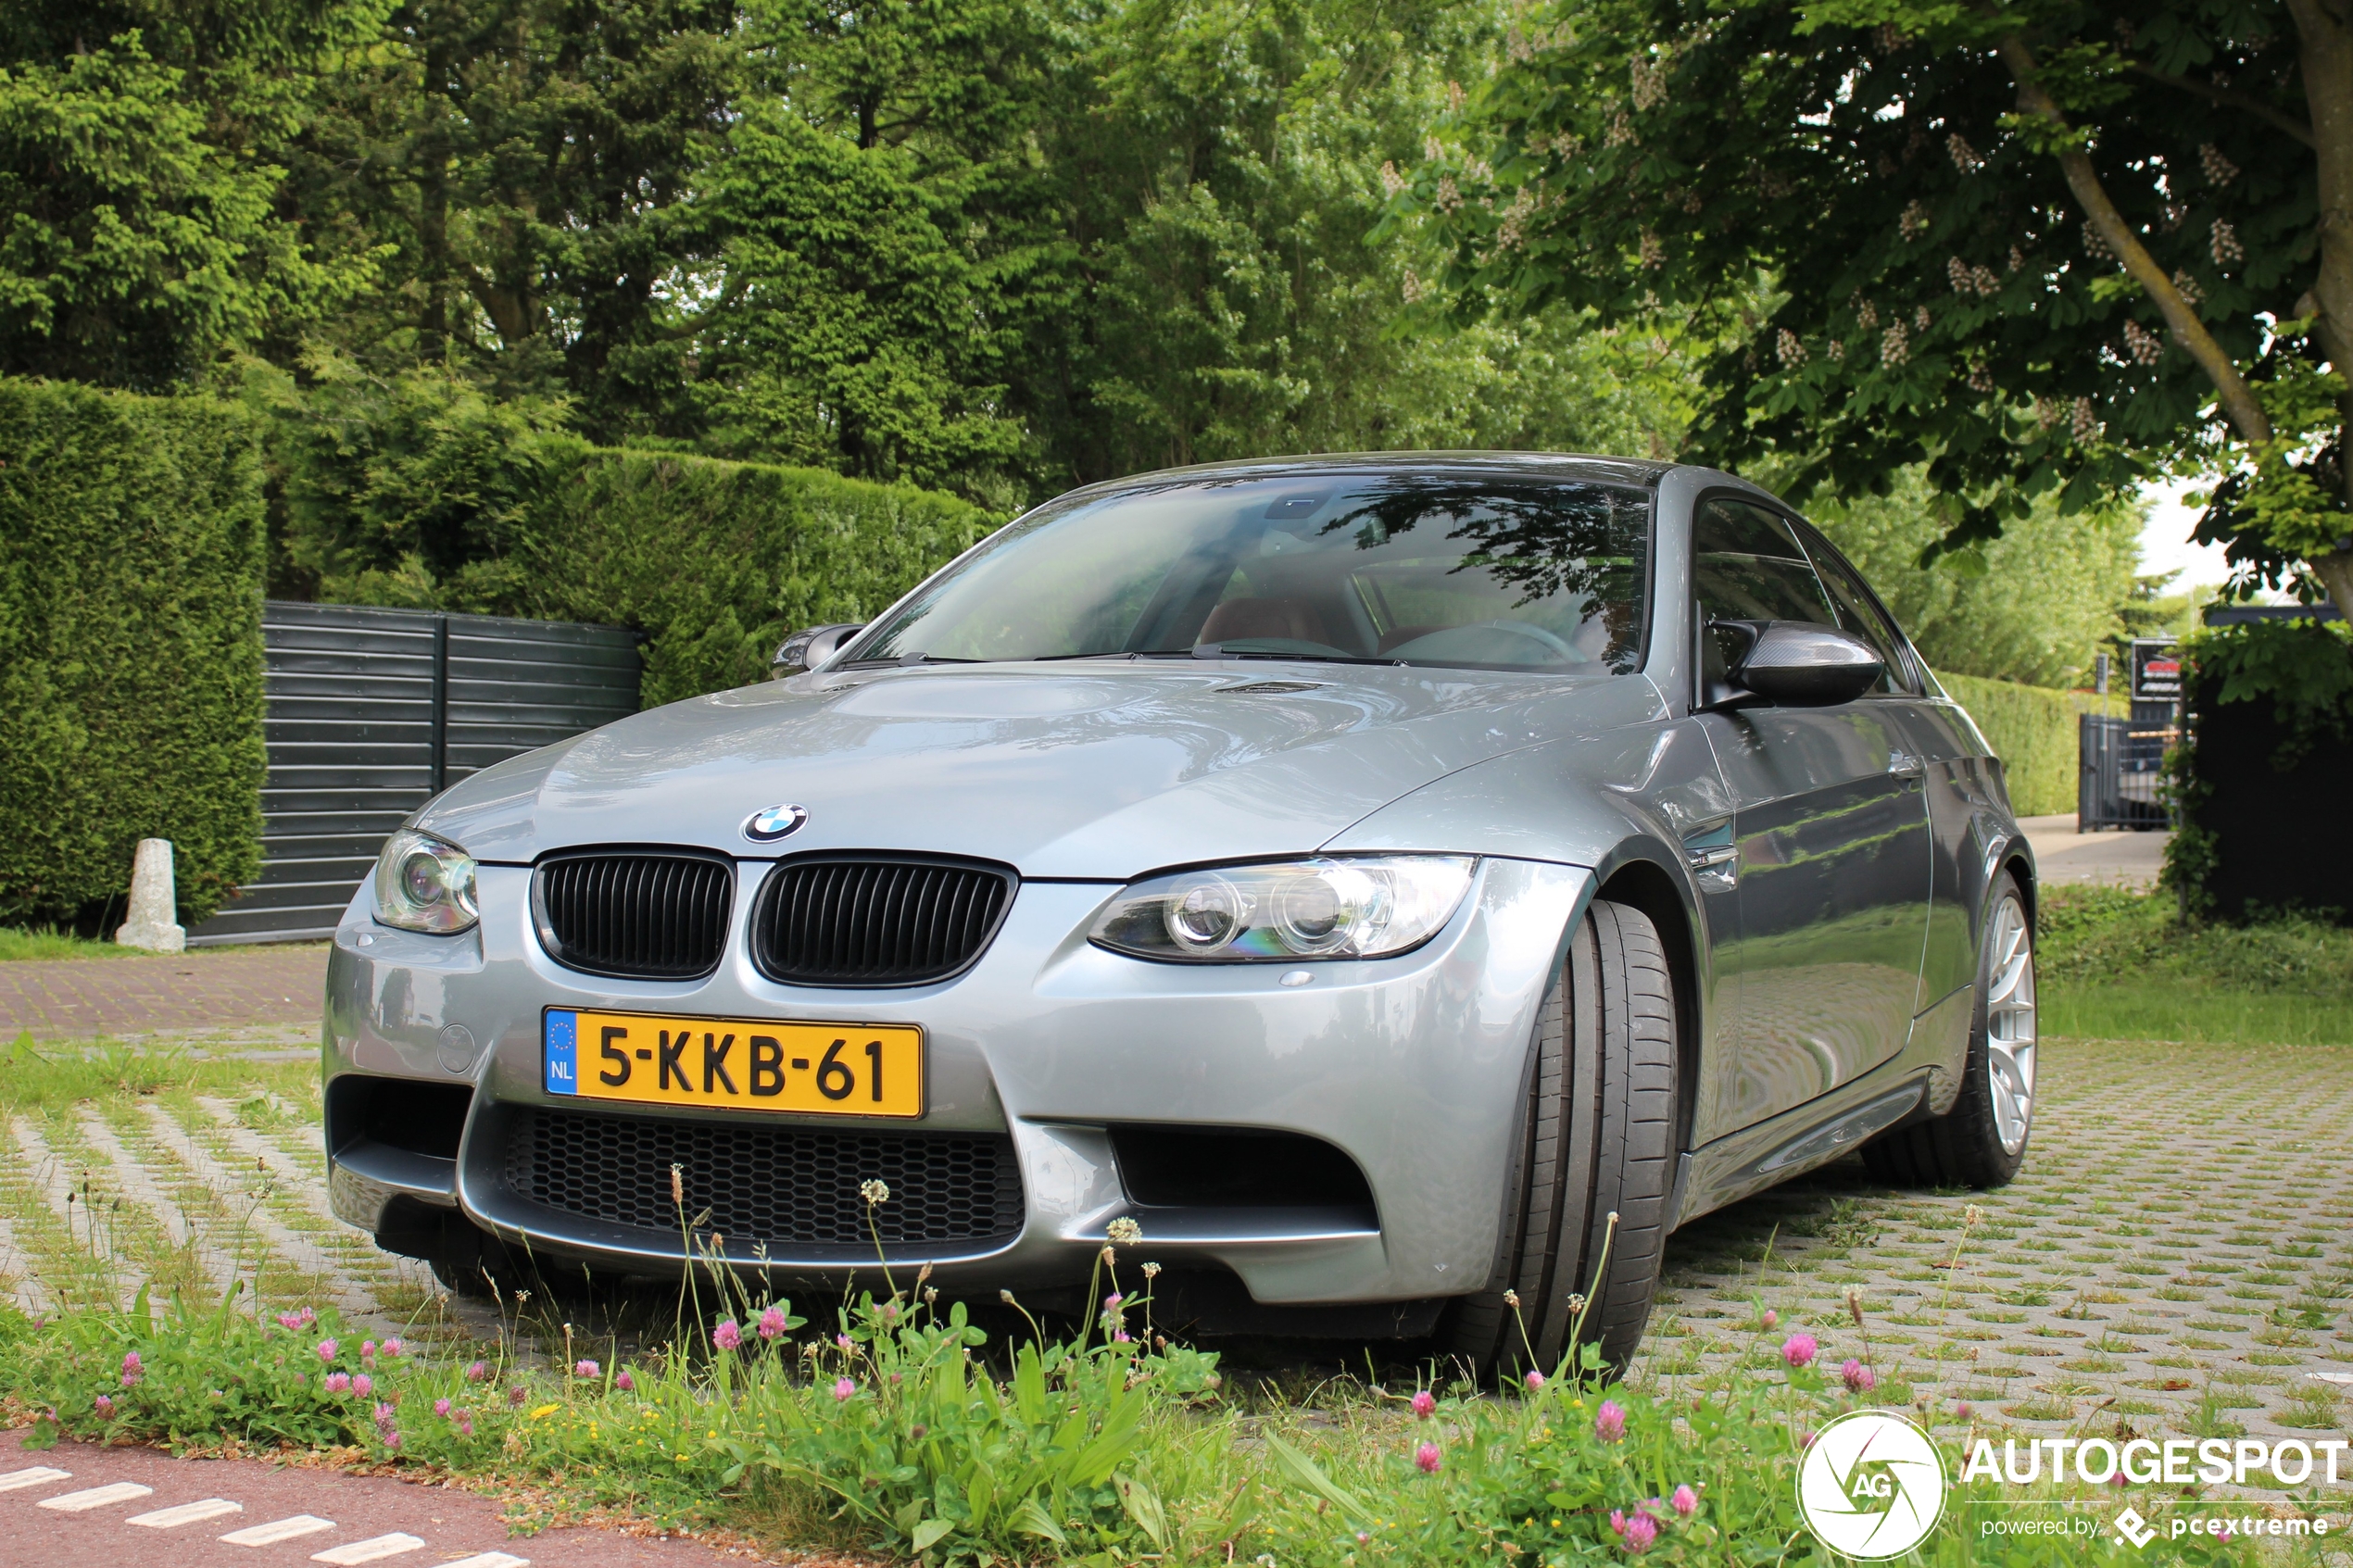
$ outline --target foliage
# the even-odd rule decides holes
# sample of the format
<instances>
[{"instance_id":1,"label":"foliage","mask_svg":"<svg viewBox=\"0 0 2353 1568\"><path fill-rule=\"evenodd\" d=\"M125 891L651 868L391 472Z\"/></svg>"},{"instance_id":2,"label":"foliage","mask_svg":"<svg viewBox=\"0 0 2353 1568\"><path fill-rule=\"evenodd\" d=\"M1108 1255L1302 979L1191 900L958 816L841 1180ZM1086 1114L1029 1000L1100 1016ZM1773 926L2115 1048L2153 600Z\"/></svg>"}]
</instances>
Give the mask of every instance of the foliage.
<instances>
[{"instance_id":1,"label":"foliage","mask_svg":"<svg viewBox=\"0 0 2353 1568\"><path fill-rule=\"evenodd\" d=\"M0 830L10 848L0 872L0 919L65 920L126 892L135 841L151 835L173 841L182 922L199 921L258 871L263 693L260 622L263 549L259 465L254 422L238 408L203 398L150 399L6 379L0 387Z\"/></svg>"},{"instance_id":2,"label":"foliage","mask_svg":"<svg viewBox=\"0 0 2353 1568\"><path fill-rule=\"evenodd\" d=\"M1917 468L1898 476L1889 495L1820 496L1808 515L1869 578L1930 664L1935 669L2032 685L2059 688L2085 684L2095 650L2122 633L2120 611L2139 592L2134 571L2142 520L2137 507L2099 506L2067 514L2046 496L1996 538L1923 570L1919 558L1944 533L1923 477Z\"/></svg>"},{"instance_id":3,"label":"foliage","mask_svg":"<svg viewBox=\"0 0 2353 1568\"><path fill-rule=\"evenodd\" d=\"M143 949L118 946L110 940L89 940L50 924L30 928L0 927L0 962L15 960L51 960L69 959L141 956Z\"/></svg>"},{"instance_id":4,"label":"foliage","mask_svg":"<svg viewBox=\"0 0 2353 1568\"><path fill-rule=\"evenodd\" d=\"M2316 735L2325 733L2343 738L2353 717L2353 630L2345 622L2264 621L2201 631L2183 645L2183 658L2196 669L2202 690L2222 704L2272 700L2280 725L2289 738L2277 765L2288 768Z\"/></svg>"},{"instance_id":5,"label":"foliage","mask_svg":"<svg viewBox=\"0 0 2353 1568\"><path fill-rule=\"evenodd\" d=\"M1937 679L1969 713L2003 765L2012 809L2021 817L2071 813L2078 805L2079 718L2091 700L2070 692L1940 671Z\"/></svg>"},{"instance_id":6,"label":"foliage","mask_svg":"<svg viewBox=\"0 0 2353 1568\"><path fill-rule=\"evenodd\" d=\"M2171 899L2123 889L2085 886L2046 888L2038 901L2036 962L2040 979L2063 985L2162 978L2193 982L2221 992L2295 995L2340 1009L2353 1004L2353 931L2299 913L2274 913L2238 926L2185 919Z\"/></svg>"},{"instance_id":7,"label":"foliage","mask_svg":"<svg viewBox=\"0 0 2353 1568\"><path fill-rule=\"evenodd\" d=\"M2299 317L2314 245L2334 245L2316 218L2311 124L2342 134L2305 104L2296 31L2280 7L1944 6L1900 0L1791 0L1729 9L1659 0L1594 0L1532 15L1494 80L1441 127L1403 181L1399 218L1429 228L1452 257L1442 282L1457 315L1579 305L1627 320L1667 304L1721 324L1729 339L1705 368L1709 403L1695 443L1727 464L1780 453L1801 496L1823 482L1848 496L1881 490L1905 465L1925 462L1949 548L1988 539L2052 493L2071 511L2178 460L2200 467L2207 421L2253 408L2238 370L2272 347L2267 321Z\"/></svg>"}]
</instances>

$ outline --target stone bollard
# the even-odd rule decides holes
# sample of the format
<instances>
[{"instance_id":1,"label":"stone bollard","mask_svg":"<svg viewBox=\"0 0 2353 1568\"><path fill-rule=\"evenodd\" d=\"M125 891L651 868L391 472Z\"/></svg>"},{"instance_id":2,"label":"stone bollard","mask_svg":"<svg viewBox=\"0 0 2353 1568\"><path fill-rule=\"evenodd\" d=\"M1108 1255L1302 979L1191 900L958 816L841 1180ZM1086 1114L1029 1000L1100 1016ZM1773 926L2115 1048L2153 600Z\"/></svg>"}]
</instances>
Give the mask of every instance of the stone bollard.
<instances>
[{"instance_id":1,"label":"stone bollard","mask_svg":"<svg viewBox=\"0 0 2353 1568\"><path fill-rule=\"evenodd\" d=\"M137 846L126 922L119 928L114 940L121 945L164 952L180 952L185 949L185 932L174 920L176 896L171 842L160 838L142 839Z\"/></svg>"}]
</instances>

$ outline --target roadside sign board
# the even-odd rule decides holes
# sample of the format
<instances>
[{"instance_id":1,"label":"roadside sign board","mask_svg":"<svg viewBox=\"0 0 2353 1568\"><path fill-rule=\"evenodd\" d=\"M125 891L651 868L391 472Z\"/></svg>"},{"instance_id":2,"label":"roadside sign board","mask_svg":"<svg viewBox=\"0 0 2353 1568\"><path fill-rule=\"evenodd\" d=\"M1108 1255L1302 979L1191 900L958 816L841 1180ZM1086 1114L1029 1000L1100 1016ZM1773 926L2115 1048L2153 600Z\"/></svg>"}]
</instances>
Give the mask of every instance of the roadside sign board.
<instances>
[{"instance_id":1,"label":"roadside sign board","mask_svg":"<svg viewBox=\"0 0 2353 1568\"><path fill-rule=\"evenodd\" d=\"M2182 694L2182 672L2177 643L2171 638L2134 639L2131 645L2132 665L2132 697L2136 700L2177 701Z\"/></svg>"}]
</instances>

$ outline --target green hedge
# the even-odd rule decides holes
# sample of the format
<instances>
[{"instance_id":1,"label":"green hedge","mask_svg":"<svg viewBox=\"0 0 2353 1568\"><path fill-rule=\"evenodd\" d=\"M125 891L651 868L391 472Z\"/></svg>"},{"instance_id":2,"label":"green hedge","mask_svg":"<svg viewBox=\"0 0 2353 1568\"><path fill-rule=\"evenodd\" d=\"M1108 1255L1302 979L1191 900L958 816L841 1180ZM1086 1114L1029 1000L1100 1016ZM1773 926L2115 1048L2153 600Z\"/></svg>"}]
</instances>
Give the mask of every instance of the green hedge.
<instances>
[{"instance_id":1,"label":"green hedge","mask_svg":"<svg viewBox=\"0 0 2353 1568\"><path fill-rule=\"evenodd\" d=\"M258 872L264 754L261 612L264 547L260 470L255 422L243 409L202 398L145 398L61 384L0 379L0 922L61 920L126 891L136 840L157 835L174 841L182 922L194 924Z\"/></svg>"},{"instance_id":2,"label":"green hedge","mask_svg":"<svg viewBox=\"0 0 2353 1568\"><path fill-rule=\"evenodd\" d=\"M649 706L764 679L775 647L792 630L815 623L865 621L986 533L997 521L955 497L911 487L856 481L824 471L584 446L572 460L549 462L550 483L527 511L521 547L530 558L530 613L559 619L617 622L641 628L648 635L642 701Z\"/></svg>"},{"instance_id":3,"label":"green hedge","mask_svg":"<svg viewBox=\"0 0 2353 1568\"><path fill-rule=\"evenodd\" d=\"M2120 701L2071 692L1939 671L1936 678L1969 712L2004 764L2013 808L2020 817L2073 813L2078 802L2079 741L2077 716L2088 710L2121 711Z\"/></svg>"}]
</instances>

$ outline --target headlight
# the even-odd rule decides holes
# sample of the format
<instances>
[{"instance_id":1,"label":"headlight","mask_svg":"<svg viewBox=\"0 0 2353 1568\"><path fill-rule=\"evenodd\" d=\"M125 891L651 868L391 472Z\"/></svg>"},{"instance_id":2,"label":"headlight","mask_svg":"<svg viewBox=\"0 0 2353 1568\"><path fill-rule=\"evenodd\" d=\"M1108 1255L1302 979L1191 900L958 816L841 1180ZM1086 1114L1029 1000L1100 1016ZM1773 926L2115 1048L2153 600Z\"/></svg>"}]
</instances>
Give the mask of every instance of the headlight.
<instances>
[{"instance_id":1,"label":"headlight","mask_svg":"<svg viewBox=\"0 0 2353 1568\"><path fill-rule=\"evenodd\" d=\"M392 834L380 853L374 878L376 919L384 924L413 931L446 934L463 931L477 923L476 861L460 848L426 834L405 829Z\"/></svg>"},{"instance_id":2,"label":"headlight","mask_svg":"<svg viewBox=\"0 0 2353 1568\"><path fill-rule=\"evenodd\" d=\"M1468 856L1396 855L1232 866L1178 872L1131 884L1114 898L1088 932L1091 942L1118 951L1158 960L1215 962L1375 958L1398 954L1421 944L1445 925L1468 888L1476 859Z\"/></svg>"}]
</instances>

